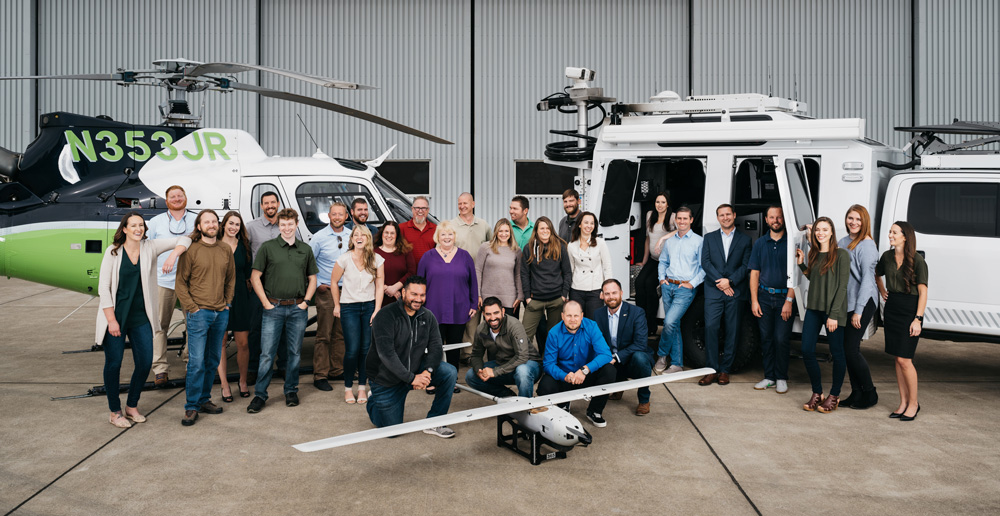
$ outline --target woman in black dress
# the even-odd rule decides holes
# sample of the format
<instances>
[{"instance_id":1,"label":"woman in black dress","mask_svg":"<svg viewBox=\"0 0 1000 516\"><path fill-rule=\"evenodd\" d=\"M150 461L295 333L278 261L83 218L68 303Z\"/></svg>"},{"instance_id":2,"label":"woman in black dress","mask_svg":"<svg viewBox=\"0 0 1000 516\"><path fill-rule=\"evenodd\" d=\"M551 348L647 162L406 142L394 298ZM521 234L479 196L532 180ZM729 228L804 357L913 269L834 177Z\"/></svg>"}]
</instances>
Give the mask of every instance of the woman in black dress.
<instances>
[{"instance_id":1,"label":"woman in black dress","mask_svg":"<svg viewBox=\"0 0 1000 516\"><path fill-rule=\"evenodd\" d=\"M885 300L884 321L885 352L895 356L895 367L900 396L899 408L888 417L911 422L920 410L917 393L917 374L912 362L921 329L927 298L928 269L923 257L916 253L915 231L908 222L898 221L891 226L888 237L893 248L883 253L876 267L876 280L881 297Z\"/></svg>"},{"instance_id":2,"label":"woman in black dress","mask_svg":"<svg viewBox=\"0 0 1000 516\"><path fill-rule=\"evenodd\" d=\"M250 327L250 318L248 302L249 282L252 270L252 266L248 236L240 214L235 211L229 211L224 217L222 223L223 234L221 240L229 245L233 251L236 270L236 281L227 330L233 332L235 342L237 346L237 363L239 371L239 384L240 396L244 398L249 397L250 393L247 384L249 356L248 338ZM218 368L218 372L222 387L222 398L224 402L233 402L233 397L228 381L227 360L224 354ZM223 349L225 348L225 336L224 336Z\"/></svg>"}]
</instances>

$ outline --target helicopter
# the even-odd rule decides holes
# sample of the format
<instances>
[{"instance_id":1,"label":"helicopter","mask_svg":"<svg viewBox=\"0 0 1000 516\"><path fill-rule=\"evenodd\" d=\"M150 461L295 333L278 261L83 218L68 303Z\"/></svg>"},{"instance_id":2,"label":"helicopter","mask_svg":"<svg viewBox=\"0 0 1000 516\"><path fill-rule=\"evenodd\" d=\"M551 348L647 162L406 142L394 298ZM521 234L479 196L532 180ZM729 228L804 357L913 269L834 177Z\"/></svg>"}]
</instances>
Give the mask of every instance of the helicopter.
<instances>
[{"instance_id":1,"label":"helicopter","mask_svg":"<svg viewBox=\"0 0 1000 516\"><path fill-rule=\"evenodd\" d=\"M167 208L163 198L167 188L176 184L185 187L189 209L239 210L247 220L259 216L259 197L266 192L277 192L282 206L299 210L303 236L307 237L327 224L328 207L335 201L350 203L360 197L369 203L369 224L380 224L388 219L400 221L410 218L410 199L375 171L396 146L374 160L363 162L331 157L318 150L310 157L269 157L252 135L240 129L201 128L202 116L192 113L188 94L204 92L246 92L341 113L440 144L452 142L393 121L324 100L239 82L233 76L244 72L267 72L327 88L352 90L375 89L371 86L251 64L220 62L206 63L179 58L155 60L151 70L118 69L115 73L5 77L0 80L75 80L111 82L123 86L148 86L164 88L168 99L158 106L163 122L159 125L141 125L63 112L41 114L38 135L22 154L0 147L0 274L82 293L95 294L102 256L123 214L135 210L148 219Z\"/></svg>"}]
</instances>

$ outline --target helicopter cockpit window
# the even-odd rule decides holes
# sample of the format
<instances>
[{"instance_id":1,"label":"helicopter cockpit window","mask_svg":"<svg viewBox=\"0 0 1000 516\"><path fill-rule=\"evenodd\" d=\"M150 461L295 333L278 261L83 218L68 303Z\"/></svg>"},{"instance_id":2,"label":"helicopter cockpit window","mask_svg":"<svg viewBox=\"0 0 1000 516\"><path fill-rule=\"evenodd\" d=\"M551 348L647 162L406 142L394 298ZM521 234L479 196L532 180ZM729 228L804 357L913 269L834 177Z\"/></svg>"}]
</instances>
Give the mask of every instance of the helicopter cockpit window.
<instances>
[{"instance_id":1,"label":"helicopter cockpit window","mask_svg":"<svg viewBox=\"0 0 1000 516\"><path fill-rule=\"evenodd\" d=\"M392 184L378 174L375 174L373 178L375 185L383 195L388 206L393 220L400 223L410 219L412 215L411 207L412 203L406 195L401 192Z\"/></svg>"},{"instance_id":2,"label":"helicopter cockpit window","mask_svg":"<svg viewBox=\"0 0 1000 516\"><path fill-rule=\"evenodd\" d=\"M279 201L280 199L280 189L275 185L267 183L262 183L254 186L251 193L250 206L252 217L254 219L261 217L261 197L264 193L271 192L279 193Z\"/></svg>"},{"instance_id":3,"label":"helicopter cockpit window","mask_svg":"<svg viewBox=\"0 0 1000 516\"><path fill-rule=\"evenodd\" d=\"M363 185L344 182L308 182L300 185L296 190L296 198L299 209L300 215L311 233L315 233L329 223L329 208L335 202L342 202L350 208L355 199L362 198L366 200L369 210L369 216L367 223L378 226L386 220L382 210L375 201L369 189Z\"/></svg>"}]
</instances>

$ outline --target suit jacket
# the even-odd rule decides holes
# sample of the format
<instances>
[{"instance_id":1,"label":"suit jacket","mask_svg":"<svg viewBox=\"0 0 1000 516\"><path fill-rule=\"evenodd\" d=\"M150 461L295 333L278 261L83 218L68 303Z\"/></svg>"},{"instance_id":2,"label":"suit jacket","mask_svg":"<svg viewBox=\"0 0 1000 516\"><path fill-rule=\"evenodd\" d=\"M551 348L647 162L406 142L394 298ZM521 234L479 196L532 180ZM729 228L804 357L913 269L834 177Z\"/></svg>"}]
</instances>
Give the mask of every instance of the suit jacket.
<instances>
[{"instance_id":1,"label":"suit jacket","mask_svg":"<svg viewBox=\"0 0 1000 516\"><path fill-rule=\"evenodd\" d=\"M619 309L619 317L617 335L617 344L612 344L611 336L608 318L608 309L605 305L593 313L593 317L605 340L611 349L612 355L617 355L620 362L627 363L633 353L649 353L647 345L648 331L645 311L641 308L627 302L623 301Z\"/></svg>"},{"instance_id":2,"label":"suit jacket","mask_svg":"<svg viewBox=\"0 0 1000 516\"><path fill-rule=\"evenodd\" d=\"M748 266L752 243L749 237L735 229L729 252L728 259L726 259L720 229L706 234L703 241L702 258L702 267L705 272L704 292L706 299L714 299L728 297L715 286L715 281L722 278L728 278L735 292L734 297L738 299L748 299Z\"/></svg>"}]
</instances>

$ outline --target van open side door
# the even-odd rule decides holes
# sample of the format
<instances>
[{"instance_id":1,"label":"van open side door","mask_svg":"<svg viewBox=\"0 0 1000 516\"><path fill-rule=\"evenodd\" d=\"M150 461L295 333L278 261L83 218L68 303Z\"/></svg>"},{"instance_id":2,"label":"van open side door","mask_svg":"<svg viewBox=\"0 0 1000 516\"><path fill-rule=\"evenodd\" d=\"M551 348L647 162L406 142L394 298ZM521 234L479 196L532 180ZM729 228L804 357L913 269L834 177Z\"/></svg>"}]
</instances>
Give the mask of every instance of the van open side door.
<instances>
[{"instance_id":1,"label":"van open side door","mask_svg":"<svg viewBox=\"0 0 1000 516\"><path fill-rule=\"evenodd\" d=\"M810 194L803 157L794 155L779 155L776 159L776 177L783 209L787 240L787 288L795 288L795 297L800 319L804 319L808 280L797 266L795 249L801 249L808 255L808 240L805 226L812 223L816 217Z\"/></svg>"}]
</instances>

